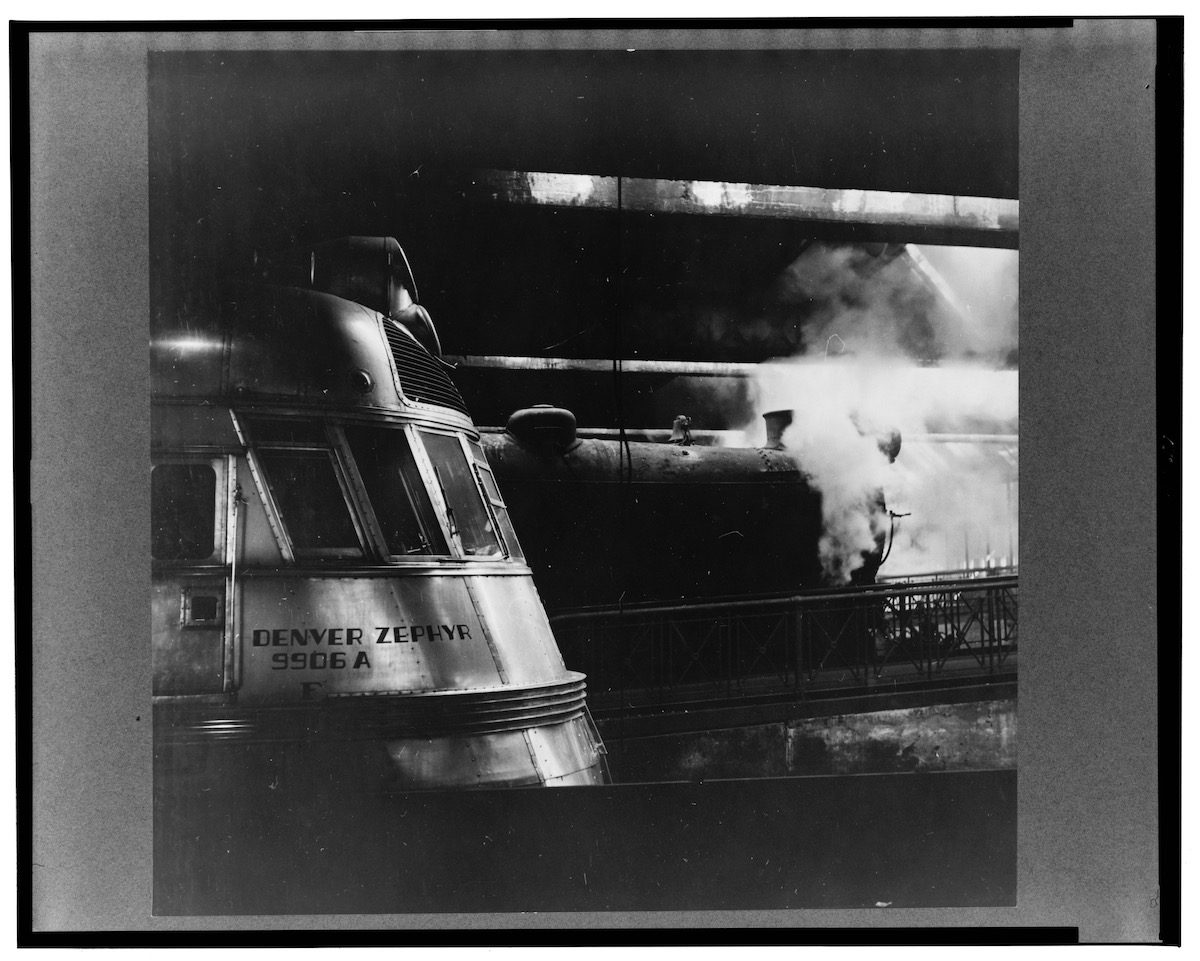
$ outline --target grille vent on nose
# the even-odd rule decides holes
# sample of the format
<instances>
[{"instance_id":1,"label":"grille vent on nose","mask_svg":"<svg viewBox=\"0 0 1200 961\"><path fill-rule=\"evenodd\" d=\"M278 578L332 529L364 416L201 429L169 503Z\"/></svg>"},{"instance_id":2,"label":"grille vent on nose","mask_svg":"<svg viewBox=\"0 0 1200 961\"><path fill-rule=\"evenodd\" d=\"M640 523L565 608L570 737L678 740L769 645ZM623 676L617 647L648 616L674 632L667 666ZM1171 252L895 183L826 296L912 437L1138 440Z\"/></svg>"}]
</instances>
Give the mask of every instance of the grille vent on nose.
<instances>
[{"instance_id":1,"label":"grille vent on nose","mask_svg":"<svg viewBox=\"0 0 1200 961\"><path fill-rule=\"evenodd\" d=\"M402 392L408 399L423 403L447 407L468 416L468 411L457 389L439 362L394 322L385 319L384 324L385 331L399 375Z\"/></svg>"}]
</instances>

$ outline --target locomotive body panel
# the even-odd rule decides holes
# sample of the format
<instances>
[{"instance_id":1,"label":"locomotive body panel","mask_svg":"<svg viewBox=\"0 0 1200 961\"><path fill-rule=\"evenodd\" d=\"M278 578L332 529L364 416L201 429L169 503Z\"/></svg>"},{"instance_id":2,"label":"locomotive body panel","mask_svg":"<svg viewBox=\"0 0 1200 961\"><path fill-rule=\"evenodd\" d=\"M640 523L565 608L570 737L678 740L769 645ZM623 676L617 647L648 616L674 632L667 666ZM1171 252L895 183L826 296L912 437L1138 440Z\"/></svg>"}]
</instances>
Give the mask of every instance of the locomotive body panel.
<instances>
[{"instance_id":1,"label":"locomotive body panel","mask_svg":"<svg viewBox=\"0 0 1200 961\"><path fill-rule=\"evenodd\" d=\"M480 773L491 783L516 786L538 780L544 783L565 786L600 784L602 780L594 762L594 750L586 729L577 725L553 725L465 737L442 737L401 743L390 751L390 757L408 780L434 784L441 788L474 787Z\"/></svg>"},{"instance_id":2,"label":"locomotive body panel","mask_svg":"<svg viewBox=\"0 0 1200 961\"><path fill-rule=\"evenodd\" d=\"M239 699L246 704L285 702L299 698L353 695L475 691L505 686L534 686L559 681L565 669L529 576L481 576L450 574L398 577L392 572L385 576L249 576L242 583L241 625L243 661Z\"/></svg>"},{"instance_id":3,"label":"locomotive body panel","mask_svg":"<svg viewBox=\"0 0 1200 961\"><path fill-rule=\"evenodd\" d=\"M199 694L219 694L229 688L228 648L223 621L217 618L210 624L190 624L189 601L194 606L195 597L212 597L223 613L226 584L224 577L212 577L199 574L159 580L152 583L151 606L151 628L154 695Z\"/></svg>"}]
</instances>

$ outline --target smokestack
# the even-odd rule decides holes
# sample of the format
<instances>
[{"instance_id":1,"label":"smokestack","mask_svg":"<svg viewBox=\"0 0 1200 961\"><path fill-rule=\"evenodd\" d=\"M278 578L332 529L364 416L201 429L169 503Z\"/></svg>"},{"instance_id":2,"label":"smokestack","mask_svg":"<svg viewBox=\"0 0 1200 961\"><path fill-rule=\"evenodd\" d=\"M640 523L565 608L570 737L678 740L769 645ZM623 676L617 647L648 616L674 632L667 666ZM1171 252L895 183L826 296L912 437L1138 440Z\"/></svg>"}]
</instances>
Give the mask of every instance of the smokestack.
<instances>
[{"instance_id":1,"label":"smokestack","mask_svg":"<svg viewBox=\"0 0 1200 961\"><path fill-rule=\"evenodd\" d=\"M783 434L788 426L793 422L793 410L777 410L768 412L763 415L766 426L766 441L764 445L765 449L783 450L785 446L782 441Z\"/></svg>"}]
</instances>

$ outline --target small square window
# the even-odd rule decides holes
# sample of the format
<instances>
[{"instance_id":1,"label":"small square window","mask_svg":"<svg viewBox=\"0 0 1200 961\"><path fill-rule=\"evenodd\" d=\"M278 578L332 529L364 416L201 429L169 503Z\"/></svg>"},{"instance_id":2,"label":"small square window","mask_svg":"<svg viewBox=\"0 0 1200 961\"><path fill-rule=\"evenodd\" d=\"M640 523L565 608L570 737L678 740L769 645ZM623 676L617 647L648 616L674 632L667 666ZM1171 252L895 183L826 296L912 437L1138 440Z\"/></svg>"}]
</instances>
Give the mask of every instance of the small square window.
<instances>
[{"instance_id":1,"label":"small square window","mask_svg":"<svg viewBox=\"0 0 1200 961\"><path fill-rule=\"evenodd\" d=\"M223 610L224 604L223 593L209 588L188 588L184 587L181 600L181 619L183 627L219 627L223 621Z\"/></svg>"}]
</instances>

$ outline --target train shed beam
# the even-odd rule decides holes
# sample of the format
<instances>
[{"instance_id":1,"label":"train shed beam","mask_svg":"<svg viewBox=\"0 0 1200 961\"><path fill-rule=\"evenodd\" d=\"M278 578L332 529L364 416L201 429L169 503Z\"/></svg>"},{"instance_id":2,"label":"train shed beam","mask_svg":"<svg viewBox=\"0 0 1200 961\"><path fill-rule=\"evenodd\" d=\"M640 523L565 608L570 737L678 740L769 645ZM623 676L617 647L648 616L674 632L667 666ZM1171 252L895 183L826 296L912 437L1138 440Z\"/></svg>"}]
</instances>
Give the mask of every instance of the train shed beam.
<instances>
[{"instance_id":1,"label":"train shed beam","mask_svg":"<svg viewBox=\"0 0 1200 961\"><path fill-rule=\"evenodd\" d=\"M618 368L625 373L679 376L752 377L758 368L758 364L748 363L664 360L635 360L627 359L616 361L610 358L578 358L534 356L483 355L446 355L444 359L455 366L479 369L495 369L525 371L564 371L594 373L610 373Z\"/></svg>"},{"instance_id":2,"label":"train shed beam","mask_svg":"<svg viewBox=\"0 0 1200 961\"><path fill-rule=\"evenodd\" d=\"M475 172L469 195L478 200L510 204L667 214L713 215L791 220L808 225L810 237L827 240L922 243L1016 249L1019 236L1019 201L1012 199L779 185L758 185L712 181L651 179L563 173L487 170Z\"/></svg>"}]
</instances>

